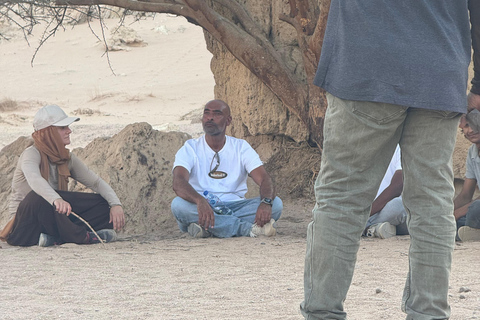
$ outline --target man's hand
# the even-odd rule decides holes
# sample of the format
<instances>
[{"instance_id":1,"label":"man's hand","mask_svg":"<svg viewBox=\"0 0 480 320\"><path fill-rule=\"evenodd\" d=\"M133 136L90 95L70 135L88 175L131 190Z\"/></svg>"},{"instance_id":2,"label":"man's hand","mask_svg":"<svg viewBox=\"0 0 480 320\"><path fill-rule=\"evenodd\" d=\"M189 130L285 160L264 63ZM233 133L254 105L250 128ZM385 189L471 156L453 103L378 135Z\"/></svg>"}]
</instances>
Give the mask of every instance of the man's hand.
<instances>
[{"instance_id":1,"label":"man's hand","mask_svg":"<svg viewBox=\"0 0 480 320\"><path fill-rule=\"evenodd\" d=\"M198 224L206 230L209 228L213 228L215 222L214 213L211 207L205 198L197 193L195 189L190 185L189 180L189 174L188 170L180 166L176 166L173 171L173 188L177 196L178 196L185 200L196 204L199 218Z\"/></svg>"},{"instance_id":2,"label":"man's hand","mask_svg":"<svg viewBox=\"0 0 480 320\"><path fill-rule=\"evenodd\" d=\"M56 211L61 214L66 214L67 216L71 213L72 209L70 204L64 200L60 198L55 200L54 199L53 204L54 206Z\"/></svg>"},{"instance_id":3,"label":"man's hand","mask_svg":"<svg viewBox=\"0 0 480 320\"><path fill-rule=\"evenodd\" d=\"M125 219L124 212L122 206L118 205L110 208L110 218L109 223L113 223L113 225L114 229L118 231L122 229L125 224Z\"/></svg>"},{"instance_id":4,"label":"man's hand","mask_svg":"<svg viewBox=\"0 0 480 320\"><path fill-rule=\"evenodd\" d=\"M264 203L260 203L256 213L255 221L254 221L258 226L263 227L266 223L270 222L272 213L272 206L269 205Z\"/></svg>"},{"instance_id":5,"label":"man's hand","mask_svg":"<svg viewBox=\"0 0 480 320\"><path fill-rule=\"evenodd\" d=\"M469 92L467 96L468 108L467 106L468 112L469 112L474 109L476 109L480 111L480 95L474 94L476 93Z\"/></svg>"},{"instance_id":6,"label":"man's hand","mask_svg":"<svg viewBox=\"0 0 480 320\"><path fill-rule=\"evenodd\" d=\"M214 227L215 219L213 210L209 204L208 203L206 199L202 198L197 204L197 208L199 219L198 224L206 230L208 230L208 228L212 228Z\"/></svg>"}]
</instances>

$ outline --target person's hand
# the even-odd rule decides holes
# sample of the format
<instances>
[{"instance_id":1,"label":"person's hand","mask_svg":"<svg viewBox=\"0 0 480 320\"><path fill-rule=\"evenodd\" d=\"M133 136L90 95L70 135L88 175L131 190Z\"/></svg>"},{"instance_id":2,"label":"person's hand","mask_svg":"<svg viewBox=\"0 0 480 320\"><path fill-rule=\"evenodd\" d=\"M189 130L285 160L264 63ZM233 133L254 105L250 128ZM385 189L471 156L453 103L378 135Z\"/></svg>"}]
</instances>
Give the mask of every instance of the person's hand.
<instances>
[{"instance_id":1,"label":"person's hand","mask_svg":"<svg viewBox=\"0 0 480 320\"><path fill-rule=\"evenodd\" d=\"M197 205L197 209L199 218L198 224L206 230L208 230L208 228L212 228L214 227L215 219L213 210L206 200L202 199Z\"/></svg>"},{"instance_id":2,"label":"person's hand","mask_svg":"<svg viewBox=\"0 0 480 320\"><path fill-rule=\"evenodd\" d=\"M468 107L467 108L468 112L469 112L474 109L476 109L480 111L480 95L470 92L469 92L467 96Z\"/></svg>"},{"instance_id":3,"label":"person's hand","mask_svg":"<svg viewBox=\"0 0 480 320\"><path fill-rule=\"evenodd\" d=\"M61 214L66 214L67 216L71 213L72 209L70 204L64 200L60 198L55 200L54 199L53 203L55 210L56 211Z\"/></svg>"},{"instance_id":4,"label":"person's hand","mask_svg":"<svg viewBox=\"0 0 480 320\"><path fill-rule=\"evenodd\" d=\"M272 208L273 207L269 205L264 203L260 203L259 208L258 206L254 223L261 227L262 227L271 220Z\"/></svg>"},{"instance_id":5,"label":"person's hand","mask_svg":"<svg viewBox=\"0 0 480 320\"><path fill-rule=\"evenodd\" d=\"M124 227L125 223L125 219L124 212L122 206L118 205L110 208L110 218L109 223L113 223L113 225L114 229L118 231Z\"/></svg>"}]
</instances>

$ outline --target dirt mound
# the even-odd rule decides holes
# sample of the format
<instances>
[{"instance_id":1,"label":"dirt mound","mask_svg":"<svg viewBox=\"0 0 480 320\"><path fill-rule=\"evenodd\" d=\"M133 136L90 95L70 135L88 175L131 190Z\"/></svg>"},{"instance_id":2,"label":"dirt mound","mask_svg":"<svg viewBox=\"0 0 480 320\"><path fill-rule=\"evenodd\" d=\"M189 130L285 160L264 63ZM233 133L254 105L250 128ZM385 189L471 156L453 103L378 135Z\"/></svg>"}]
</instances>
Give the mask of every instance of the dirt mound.
<instances>
[{"instance_id":1,"label":"dirt mound","mask_svg":"<svg viewBox=\"0 0 480 320\"><path fill-rule=\"evenodd\" d=\"M154 233L164 229L177 228L176 223L170 211L170 204L175 195L172 189L171 174L174 157L177 151L189 137L186 133L172 132L167 133L154 130L148 123L136 123L128 126L116 135L110 138L96 139L84 148L79 148L72 151L81 159L95 172L101 176L116 191L124 206L126 217L125 233L134 234ZM82 185L74 183L72 189L77 190L85 189Z\"/></svg>"},{"instance_id":2,"label":"dirt mound","mask_svg":"<svg viewBox=\"0 0 480 320\"><path fill-rule=\"evenodd\" d=\"M310 200L314 199L314 192L313 187L320 168L321 153L318 148L312 148L306 143L299 143L286 139L281 139L277 138L268 144L268 148L264 142L258 146L253 141L252 144L259 154L261 158L265 163L265 167L274 180L277 194L284 200L306 199Z\"/></svg>"},{"instance_id":3,"label":"dirt mound","mask_svg":"<svg viewBox=\"0 0 480 320\"><path fill-rule=\"evenodd\" d=\"M111 31L111 37L108 41L108 50L113 51L128 50L128 47L139 47L148 45L137 33L134 29L125 26L121 26Z\"/></svg>"},{"instance_id":4,"label":"dirt mound","mask_svg":"<svg viewBox=\"0 0 480 320\"><path fill-rule=\"evenodd\" d=\"M8 212L8 208L11 190L11 185L14 171L20 155L27 147L33 144L33 140L29 137L21 137L9 145L5 146L0 153L0 227L1 229L9 219L10 221L10 216Z\"/></svg>"}]
</instances>

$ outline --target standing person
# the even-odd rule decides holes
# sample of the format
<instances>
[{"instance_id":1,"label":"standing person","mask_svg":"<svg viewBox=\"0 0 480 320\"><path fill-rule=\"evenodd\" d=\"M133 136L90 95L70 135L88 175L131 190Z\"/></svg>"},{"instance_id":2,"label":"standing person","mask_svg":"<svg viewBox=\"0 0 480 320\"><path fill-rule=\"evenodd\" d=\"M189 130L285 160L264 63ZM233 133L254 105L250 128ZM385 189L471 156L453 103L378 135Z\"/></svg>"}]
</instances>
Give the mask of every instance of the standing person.
<instances>
[{"instance_id":1,"label":"standing person","mask_svg":"<svg viewBox=\"0 0 480 320\"><path fill-rule=\"evenodd\" d=\"M84 223L70 213L75 212L91 225L102 239L107 242L114 241L117 236L113 229L120 230L124 225L124 214L120 201L115 193L109 185L92 171L72 153L65 147L70 143L70 130L69 125L80 119L75 117L68 117L62 109L55 105L47 105L39 110L35 115L33 125L35 131L32 135L35 144L26 149L21 155L14 173L12 185L12 194L9 208L11 214L15 216L11 233L7 236L7 241L10 245L21 246L27 246L38 245L43 247L70 242L80 244L100 243L100 241L93 232L88 231ZM99 194L74 192L67 191L69 177L73 178Z\"/></svg>"},{"instance_id":2,"label":"standing person","mask_svg":"<svg viewBox=\"0 0 480 320\"><path fill-rule=\"evenodd\" d=\"M456 230L453 214L454 188L451 164L459 115L466 112L467 100L465 96L471 51L469 8L474 37L480 37L480 0L433 1L417 0L395 1L373 0L331 0L329 16L315 83L327 91L328 106L325 117L323 151L320 171L315 185L316 203L313 213L313 220L308 227L304 285L305 296L300 308L306 319L346 319L344 303L353 275L361 235L364 229L376 191L397 145L401 147L404 182L403 201L408 215L407 224L411 239L409 254L409 270L403 295L402 308L409 320L449 319L450 313L448 298L449 278ZM476 72L471 96L478 99L480 75ZM479 61L478 43L473 41L475 61Z\"/></svg>"},{"instance_id":3,"label":"standing person","mask_svg":"<svg viewBox=\"0 0 480 320\"><path fill-rule=\"evenodd\" d=\"M238 236L272 236L276 235L275 221L279 219L283 206L281 199L275 196L275 191L273 183L257 153L245 140L235 138L226 135L226 129L232 120L229 106L223 100L212 100L205 105L202 120L203 129L205 134L198 138L188 140L175 156L173 175L173 188L177 196L172 202L171 209L181 231L189 233L192 237L199 238L214 236L222 238ZM219 197L223 204L231 210L231 214L217 214L202 195L206 190ZM245 198L248 175L260 188L260 197L249 199Z\"/></svg>"},{"instance_id":4,"label":"standing person","mask_svg":"<svg viewBox=\"0 0 480 320\"><path fill-rule=\"evenodd\" d=\"M473 143L468 151L466 162L466 169L465 180L463 184L462 189L454 201L454 215L457 222L458 234L458 239L462 241L480 241L480 198L473 199L476 187L480 182L480 157L479 153L480 147L480 111L474 110L465 117L462 117L459 125L466 139Z\"/></svg>"}]
</instances>

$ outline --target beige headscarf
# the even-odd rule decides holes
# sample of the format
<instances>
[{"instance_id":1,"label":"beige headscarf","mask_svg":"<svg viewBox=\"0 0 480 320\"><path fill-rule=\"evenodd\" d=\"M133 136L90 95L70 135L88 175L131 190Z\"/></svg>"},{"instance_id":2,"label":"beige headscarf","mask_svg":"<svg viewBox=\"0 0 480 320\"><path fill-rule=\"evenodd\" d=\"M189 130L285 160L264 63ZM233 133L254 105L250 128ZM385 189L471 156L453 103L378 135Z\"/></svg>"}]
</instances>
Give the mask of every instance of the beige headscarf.
<instances>
[{"instance_id":1,"label":"beige headscarf","mask_svg":"<svg viewBox=\"0 0 480 320\"><path fill-rule=\"evenodd\" d=\"M63 142L58 132L57 127L51 126L34 132L32 135L36 147L39 151L41 155L41 159L40 170L42 177L48 181L49 175L49 162L57 165L59 190L67 191L68 187L68 179L70 176L70 172L68 166L68 162L70 158L70 153Z\"/></svg>"}]
</instances>

